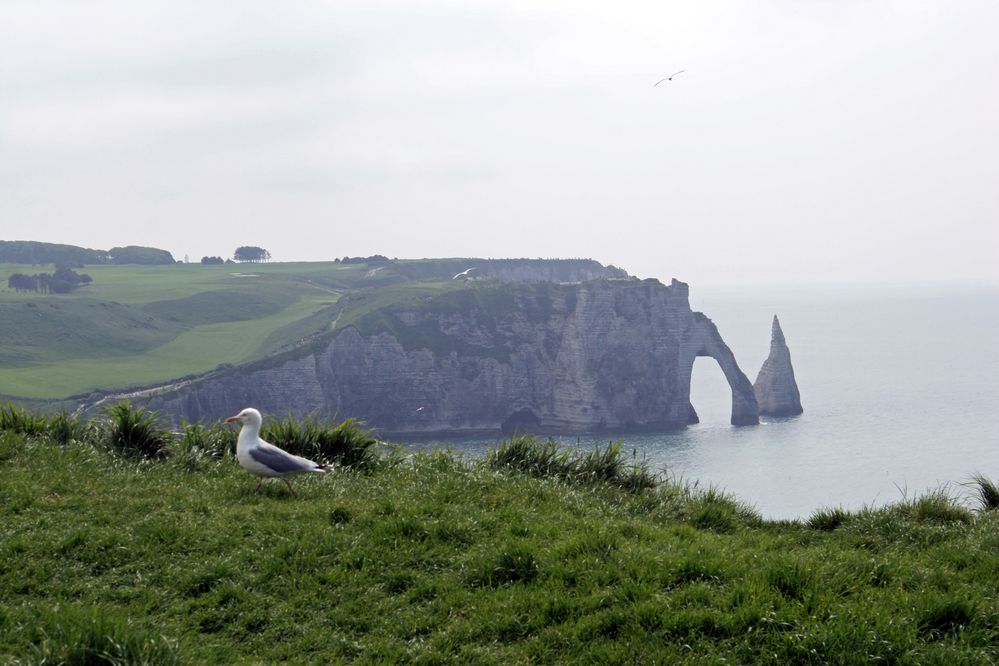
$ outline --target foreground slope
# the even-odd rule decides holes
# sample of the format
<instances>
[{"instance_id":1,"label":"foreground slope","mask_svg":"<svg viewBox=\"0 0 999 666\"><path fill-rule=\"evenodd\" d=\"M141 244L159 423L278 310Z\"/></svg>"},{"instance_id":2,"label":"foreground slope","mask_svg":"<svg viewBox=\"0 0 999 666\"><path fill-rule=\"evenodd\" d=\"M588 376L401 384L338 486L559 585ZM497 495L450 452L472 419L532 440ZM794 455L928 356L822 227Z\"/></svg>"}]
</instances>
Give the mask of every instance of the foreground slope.
<instances>
[{"instance_id":1,"label":"foreground slope","mask_svg":"<svg viewBox=\"0 0 999 666\"><path fill-rule=\"evenodd\" d=\"M978 518L938 497L851 515L826 512L811 523L767 523L717 493L695 493L669 483L654 490L627 492L602 484L534 478L484 465L467 466L442 453L395 460L363 473L350 471L298 481L299 501L276 485L254 495L252 480L229 458L216 462L178 452L168 461L140 463L81 443L64 446L0 431L0 659L49 660L107 638L155 663L257 663L266 661L392 663L810 663L989 664L997 659L999 548L996 517L987 513Z\"/></svg>"}]
</instances>

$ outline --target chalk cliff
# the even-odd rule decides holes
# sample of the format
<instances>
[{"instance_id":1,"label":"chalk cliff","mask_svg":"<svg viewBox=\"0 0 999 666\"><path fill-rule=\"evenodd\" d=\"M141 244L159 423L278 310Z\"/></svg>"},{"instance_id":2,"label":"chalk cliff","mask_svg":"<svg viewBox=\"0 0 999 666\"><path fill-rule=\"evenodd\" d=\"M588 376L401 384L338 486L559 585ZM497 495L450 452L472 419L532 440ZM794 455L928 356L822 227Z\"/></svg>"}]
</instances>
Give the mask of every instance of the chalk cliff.
<instances>
[{"instance_id":1,"label":"chalk cliff","mask_svg":"<svg viewBox=\"0 0 999 666\"><path fill-rule=\"evenodd\" d=\"M148 406L187 420L216 419L252 405L269 414L306 413L359 417L383 434L452 433L496 433L522 429L543 432L631 431L675 427L698 422L689 398L691 372L696 356L715 357L732 388L732 424L758 424L758 408L754 390L710 319L690 309L687 285L675 280L668 286L655 281L602 279L576 284L480 284L364 310L362 301L348 301L338 329L312 346L275 359L236 368L188 385L183 390L152 397Z\"/></svg>"},{"instance_id":2,"label":"chalk cliff","mask_svg":"<svg viewBox=\"0 0 999 666\"><path fill-rule=\"evenodd\" d=\"M788 348L777 316L775 314L772 325L772 337L770 354L762 366L754 385L754 391L761 415L770 416L792 416L801 414L803 411Z\"/></svg>"}]
</instances>

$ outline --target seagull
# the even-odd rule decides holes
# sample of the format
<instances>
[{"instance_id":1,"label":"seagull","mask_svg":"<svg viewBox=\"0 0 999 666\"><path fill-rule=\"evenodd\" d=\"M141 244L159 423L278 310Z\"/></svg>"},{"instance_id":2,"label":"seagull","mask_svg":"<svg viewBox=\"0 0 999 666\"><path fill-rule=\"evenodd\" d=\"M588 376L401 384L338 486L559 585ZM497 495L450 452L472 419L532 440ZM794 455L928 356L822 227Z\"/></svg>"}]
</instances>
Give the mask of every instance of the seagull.
<instances>
[{"instance_id":1,"label":"seagull","mask_svg":"<svg viewBox=\"0 0 999 666\"><path fill-rule=\"evenodd\" d=\"M687 70L680 70L676 72L665 78L661 79L655 83L653 87L657 86L665 81L672 81L675 76L686 71Z\"/></svg>"},{"instance_id":2,"label":"seagull","mask_svg":"<svg viewBox=\"0 0 999 666\"><path fill-rule=\"evenodd\" d=\"M469 268L462 272L455 275L452 279L457 279L464 276L464 277L468 277L468 274L476 268L473 268L475 267Z\"/></svg>"},{"instance_id":3,"label":"seagull","mask_svg":"<svg viewBox=\"0 0 999 666\"><path fill-rule=\"evenodd\" d=\"M242 424L237 441L236 456L240 465L250 473L258 477L258 482L255 490L260 490L263 477L279 477L285 482L293 496L299 497L286 477L302 472L327 472L329 467L289 453L261 439L259 433L262 422L262 417L259 411L253 408L246 408L236 415L225 419L226 423L238 422Z\"/></svg>"}]
</instances>

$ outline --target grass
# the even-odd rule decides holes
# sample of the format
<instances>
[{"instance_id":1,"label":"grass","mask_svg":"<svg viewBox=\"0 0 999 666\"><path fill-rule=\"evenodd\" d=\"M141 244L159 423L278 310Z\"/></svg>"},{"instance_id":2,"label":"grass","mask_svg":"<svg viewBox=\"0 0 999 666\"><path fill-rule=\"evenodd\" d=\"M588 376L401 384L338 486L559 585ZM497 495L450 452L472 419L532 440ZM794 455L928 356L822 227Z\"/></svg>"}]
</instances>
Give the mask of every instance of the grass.
<instances>
[{"instance_id":1,"label":"grass","mask_svg":"<svg viewBox=\"0 0 999 666\"><path fill-rule=\"evenodd\" d=\"M110 389L161 382L195 373L208 371L223 363L240 363L264 356L290 343L287 339L273 339L272 334L330 305L329 294L313 294L296 300L282 310L249 322L239 321L198 325L184 331L160 345L139 353L114 353L105 346L102 351L112 356L58 358L25 367L11 367L0 369L0 394L31 398L58 398L98 389Z\"/></svg>"},{"instance_id":2,"label":"grass","mask_svg":"<svg viewBox=\"0 0 999 666\"><path fill-rule=\"evenodd\" d=\"M107 391L164 383L183 377L209 372L221 365L246 363L290 350L332 330L335 304L343 293L353 293L351 305L342 312L339 327L358 323L371 313L397 302L421 302L422 298L462 288L464 283L453 281L412 282L391 264L373 274L368 266L321 262L210 266L194 265L146 266L87 266L95 282L68 295L17 294L0 286L0 396L38 400L57 400L94 391ZM0 278L15 272L37 272L51 267L0 264ZM406 262L407 272L421 267L424 262Z\"/></svg>"},{"instance_id":3,"label":"grass","mask_svg":"<svg viewBox=\"0 0 999 666\"><path fill-rule=\"evenodd\" d=\"M106 408L107 418L98 424L99 429L96 439L106 444L118 453L131 457L154 458L164 454L172 440L172 435L158 423L157 412L150 412L143 408L135 408L126 400Z\"/></svg>"},{"instance_id":4,"label":"grass","mask_svg":"<svg viewBox=\"0 0 999 666\"><path fill-rule=\"evenodd\" d=\"M326 463L334 463L359 469L368 469L376 463L377 457L375 452L378 441L353 418L337 423L312 417L297 420L290 415L283 420L267 421L261 430L261 437L267 441L295 454Z\"/></svg>"},{"instance_id":5,"label":"grass","mask_svg":"<svg viewBox=\"0 0 999 666\"><path fill-rule=\"evenodd\" d=\"M128 620L111 619L99 610L69 606L55 611L34 613L25 617L14 614L7 620L23 622L27 634L24 639L25 653L19 661L23 663L85 665L147 664L168 665L181 663L176 643L150 632L135 629Z\"/></svg>"},{"instance_id":6,"label":"grass","mask_svg":"<svg viewBox=\"0 0 999 666\"><path fill-rule=\"evenodd\" d=\"M603 448L598 447L586 453L565 448L552 439L542 441L530 435L519 435L511 438L490 452L486 459L486 464L495 469L511 469L539 477L559 479L578 484L604 483L633 491L645 490L657 486L657 478L644 463L628 463L619 442L612 442Z\"/></svg>"},{"instance_id":7,"label":"grass","mask_svg":"<svg viewBox=\"0 0 999 666\"><path fill-rule=\"evenodd\" d=\"M999 509L999 486L993 481L981 474L975 474L972 478L971 485L977 494L980 506L984 510L994 510Z\"/></svg>"},{"instance_id":8,"label":"grass","mask_svg":"<svg viewBox=\"0 0 999 666\"><path fill-rule=\"evenodd\" d=\"M14 428L0 432L0 663L496 663L803 663L990 664L999 659L999 513L971 513L942 492L879 509L827 513L813 524L763 521L742 503L720 491L661 478L653 488L624 488L597 474L588 479L565 476L558 465L589 453L552 449L543 442L517 445L544 463L540 466L466 462L446 452L390 455L385 464L298 479L299 500L275 486L253 493L254 482L230 457L231 434L215 425L188 425L169 446L170 455L144 459L77 439L65 444ZM511 443L490 458L514 460Z\"/></svg>"}]
</instances>

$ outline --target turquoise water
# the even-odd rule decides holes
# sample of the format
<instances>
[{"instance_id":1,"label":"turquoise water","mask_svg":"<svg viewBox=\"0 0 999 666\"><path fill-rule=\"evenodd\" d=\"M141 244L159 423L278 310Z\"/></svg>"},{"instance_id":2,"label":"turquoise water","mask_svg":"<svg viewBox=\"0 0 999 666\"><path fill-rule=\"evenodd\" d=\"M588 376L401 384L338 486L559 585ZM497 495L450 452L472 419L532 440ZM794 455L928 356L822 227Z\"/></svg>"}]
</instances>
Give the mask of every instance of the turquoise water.
<instances>
[{"instance_id":1,"label":"turquoise water","mask_svg":"<svg viewBox=\"0 0 999 666\"><path fill-rule=\"evenodd\" d=\"M657 468L702 485L716 485L753 505L767 518L807 518L816 508L838 506L852 509L894 501L946 485L955 494L968 496L967 480L977 471L999 481L999 287L960 285L886 286L850 288L699 289L691 285L691 306L713 319L751 382L768 354L772 316L778 313L790 349L805 412L801 417L767 421L757 427L730 427L731 394L720 370L711 358L698 359L694 368L691 400L702 422L679 432L623 436L624 445ZM450 446L471 456L480 455L494 441L449 441ZM584 447L594 441L584 436L579 440Z\"/></svg>"}]
</instances>

